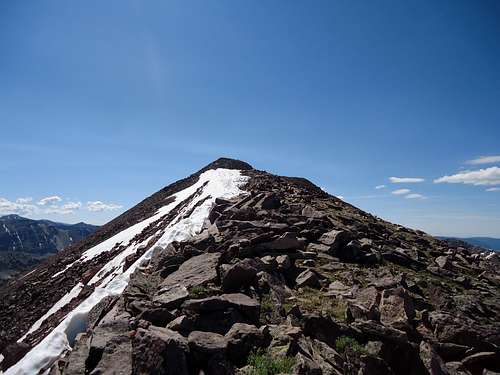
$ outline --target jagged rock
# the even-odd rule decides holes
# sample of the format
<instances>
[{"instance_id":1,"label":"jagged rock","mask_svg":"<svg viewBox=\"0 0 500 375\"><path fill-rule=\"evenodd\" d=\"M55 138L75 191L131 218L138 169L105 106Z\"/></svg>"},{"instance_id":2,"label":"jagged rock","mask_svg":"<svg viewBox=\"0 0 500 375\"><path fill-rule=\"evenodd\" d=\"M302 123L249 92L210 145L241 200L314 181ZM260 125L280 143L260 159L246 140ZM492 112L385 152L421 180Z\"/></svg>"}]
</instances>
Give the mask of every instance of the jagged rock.
<instances>
[{"instance_id":1,"label":"jagged rock","mask_svg":"<svg viewBox=\"0 0 500 375\"><path fill-rule=\"evenodd\" d=\"M189 375L188 368L187 357L189 353L189 349L187 340L179 334L166 328L151 326L146 330L142 328L138 330L133 339L133 348L132 352L133 366L133 374L153 374L176 375Z\"/></svg>"},{"instance_id":2,"label":"jagged rock","mask_svg":"<svg viewBox=\"0 0 500 375\"><path fill-rule=\"evenodd\" d=\"M379 320L380 316L378 305L380 301L380 297L378 292L375 287L368 287L357 291L355 295L355 299L353 301L349 301L346 312L347 319L348 321L361 320Z\"/></svg>"},{"instance_id":3,"label":"jagged rock","mask_svg":"<svg viewBox=\"0 0 500 375\"><path fill-rule=\"evenodd\" d=\"M287 255L279 255L276 257L276 261L278 264L278 269L285 271L288 269L292 266L292 262L290 261L290 257Z\"/></svg>"},{"instance_id":4,"label":"jagged rock","mask_svg":"<svg viewBox=\"0 0 500 375\"><path fill-rule=\"evenodd\" d=\"M189 300L184 303L182 308L189 316L193 316L193 321L198 330L210 330L219 333L225 334L231 327L235 323L247 323L258 324L260 313L260 306L259 302L241 293L236 293L232 294L227 294L195 300Z\"/></svg>"},{"instance_id":5,"label":"jagged rock","mask_svg":"<svg viewBox=\"0 0 500 375\"><path fill-rule=\"evenodd\" d=\"M320 283L317 274L309 269L307 269L297 276L297 277L295 281L298 288L305 287L318 288L320 287Z\"/></svg>"},{"instance_id":6,"label":"jagged rock","mask_svg":"<svg viewBox=\"0 0 500 375\"><path fill-rule=\"evenodd\" d=\"M96 367L90 372L93 374L128 374L132 373L132 360L131 355L132 349L132 345L128 334L122 334L120 335L115 335L108 340L103 350L102 355Z\"/></svg>"},{"instance_id":7,"label":"jagged rock","mask_svg":"<svg viewBox=\"0 0 500 375\"><path fill-rule=\"evenodd\" d=\"M435 259L436 265L437 263L439 267L446 270L451 270L452 268L452 264L450 259L449 256L440 256Z\"/></svg>"},{"instance_id":8,"label":"jagged rock","mask_svg":"<svg viewBox=\"0 0 500 375\"><path fill-rule=\"evenodd\" d=\"M279 198L273 193L269 193L271 194L266 194L261 200L257 202L256 207L260 209L266 210L277 209L281 206L281 202Z\"/></svg>"},{"instance_id":9,"label":"jagged rock","mask_svg":"<svg viewBox=\"0 0 500 375\"><path fill-rule=\"evenodd\" d=\"M263 347L268 339L265 336L263 332L254 326L241 323L235 323L224 337L227 342L227 355L230 360L237 365L243 365L250 351Z\"/></svg>"},{"instance_id":10,"label":"jagged rock","mask_svg":"<svg viewBox=\"0 0 500 375\"><path fill-rule=\"evenodd\" d=\"M68 357L67 366L63 371L64 374L79 375L85 375L86 367L86 361L88 357L89 353L89 336L85 333L79 333L76 337L74 346Z\"/></svg>"},{"instance_id":11,"label":"jagged rock","mask_svg":"<svg viewBox=\"0 0 500 375\"><path fill-rule=\"evenodd\" d=\"M380 304L380 321L386 325L391 325L397 328L402 328L406 326L408 322L415 318L416 314L413 302L406 290L400 287L401 288L387 289L382 292L382 298Z\"/></svg>"},{"instance_id":12,"label":"jagged rock","mask_svg":"<svg viewBox=\"0 0 500 375\"><path fill-rule=\"evenodd\" d=\"M225 337L219 334L211 332L194 331L189 334L188 339L188 343L191 351L196 355L201 358L209 358L214 355L221 354L226 352L227 344Z\"/></svg>"},{"instance_id":13,"label":"jagged rock","mask_svg":"<svg viewBox=\"0 0 500 375\"><path fill-rule=\"evenodd\" d=\"M329 246L329 251L334 251L346 245L352 238L351 233L341 230L332 230L320 236L319 241L323 244Z\"/></svg>"},{"instance_id":14,"label":"jagged rock","mask_svg":"<svg viewBox=\"0 0 500 375\"><path fill-rule=\"evenodd\" d=\"M253 259L251 258L246 258L234 264L225 264L221 266L221 272L222 286L224 290L230 292L239 290L243 287L253 284L256 278L257 273L265 268L265 264L258 258Z\"/></svg>"},{"instance_id":15,"label":"jagged rock","mask_svg":"<svg viewBox=\"0 0 500 375\"><path fill-rule=\"evenodd\" d=\"M220 253L206 253L191 258L183 263L178 270L167 276L164 281L160 284L159 290L153 298L154 302L166 308L174 308L179 306L189 296L188 289L196 286L200 286L216 280L218 276L217 269L221 255Z\"/></svg>"},{"instance_id":16,"label":"jagged rock","mask_svg":"<svg viewBox=\"0 0 500 375\"><path fill-rule=\"evenodd\" d=\"M1 368L3 370L7 369L16 363L30 350L30 346L24 342L14 342L5 348L2 352L4 358L2 362L0 362Z\"/></svg>"},{"instance_id":17,"label":"jagged rock","mask_svg":"<svg viewBox=\"0 0 500 375\"><path fill-rule=\"evenodd\" d=\"M338 323L334 321L331 317L313 314L304 315L302 320L303 324L303 329L304 335L309 336L318 340L327 343L331 348L335 347L335 342L336 338L340 336L342 332L341 328Z\"/></svg>"},{"instance_id":18,"label":"jagged rock","mask_svg":"<svg viewBox=\"0 0 500 375\"><path fill-rule=\"evenodd\" d=\"M187 317L185 315L181 315L173 320L167 324L166 328L167 328L174 331L180 332L184 332L193 330L194 328L193 322Z\"/></svg>"},{"instance_id":19,"label":"jagged rock","mask_svg":"<svg viewBox=\"0 0 500 375\"><path fill-rule=\"evenodd\" d=\"M429 343L423 341L420 345L419 350L421 359L429 375L449 375L449 372L440 356L439 356Z\"/></svg>"},{"instance_id":20,"label":"jagged rock","mask_svg":"<svg viewBox=\"0 0 500 375\"><path fill-rule=\"evenodd\" d=\"M296 234L291 232L287 232L270 242L263 244L263 247L268 250L298 250L304 248L304 241L298 239Z\"/></svg>"}]
</instances>

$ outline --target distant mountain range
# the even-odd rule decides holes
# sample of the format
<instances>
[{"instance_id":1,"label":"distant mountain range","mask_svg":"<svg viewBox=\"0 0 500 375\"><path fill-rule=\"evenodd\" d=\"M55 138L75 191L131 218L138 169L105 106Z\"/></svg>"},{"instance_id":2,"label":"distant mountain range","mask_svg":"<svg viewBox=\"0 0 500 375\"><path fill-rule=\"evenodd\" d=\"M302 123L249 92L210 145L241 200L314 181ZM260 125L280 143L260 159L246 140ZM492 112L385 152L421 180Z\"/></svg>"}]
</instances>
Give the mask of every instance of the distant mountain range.
<instances>
[{"instance_id":1,"label":"distant mountain range","mask_svg":"<svg viewBox=\"0 0 500 375\"><path fill-rule=\"evenodd\" d=\"M500 239L496 238L486 237L470 237L466 238L450 237L437 237L437 238L449 240L457 240L465 242L471 245L481 247L487 249L496 251L500 251Z\"/></svg>"},{"instance_id":2,"label":"distant mountain range","mask_svg":"<svg viewBox=\"0 0 500 375\"><path fill-rule=\"evenodd\" d=\"M18 272L31 268L47 256L53 254L82 239L93 233L99 227L85 223L69 224L59 223L46 220L34 220L22 217L18 215L7 215L0 217L0 279L8 278Z\"/></svg>"}]
</instances>

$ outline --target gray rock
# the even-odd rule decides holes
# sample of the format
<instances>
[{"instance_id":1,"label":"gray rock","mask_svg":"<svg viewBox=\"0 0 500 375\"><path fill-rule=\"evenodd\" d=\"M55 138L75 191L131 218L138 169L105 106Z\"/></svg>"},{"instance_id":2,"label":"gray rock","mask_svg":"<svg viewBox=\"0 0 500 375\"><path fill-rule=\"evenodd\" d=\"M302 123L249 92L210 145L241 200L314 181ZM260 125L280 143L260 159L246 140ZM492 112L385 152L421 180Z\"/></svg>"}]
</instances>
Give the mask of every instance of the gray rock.
<instances>
[{"instance_id":1,"label":"gray rock","mask_svg":"<svg viewBox=\"0 0 500 375\"><path fill-rule=\"evenodd\" d=\"M208 356L213 355L220 353L225 353L227 346L227 342L224 336L216 333L210 332L194 331L189 334L188 339L188 343L191 351L195 352L204 356Z\"/></svg>"},{"instance_id":2,"label":"gray rock","mask_svg":"<svg viewBox=\"0 0 500 375\"><path fill-rule=\"evenodd\" d=\"M217 268L221 254L219 253L205 253L191 258L183 263L178 270L168 275L160 285L159 290L153 300L164 307L175 307L180 305L188 296L187 290L195 286L200 286L217 280Z\"/></svg>"},{"instance_id":3,"label":"gray rock","mask_svg":"<svg viewBox=\"0 0 500 375\"><path fill-rule=\"evenodd\" d=\"M256 327L255 326L236 322L225 336L227 343L227 355L230 360L237 365L243 365L250 351L264 346L266 342L266 338L263 332Z\"/></svg>"},{"instance_id":4,"label":"gray rock","mask_svg":"<svg viewBox=\"0 0 500 375\"><path fill-rule=\"evenodd\" d=\"M160 327L150 326L147 330L141 329L138 330L133 340L133 350L132 354L133 362L133 374L188 375L187 356L189 352L188 342L183 336L169 329Z\"/></svg>"},{"instance_id":5,"label":"gray rock","mask_svg":"<svg viewBox=\"0 0 500 375\"><path fill-rule=\"evenodd\" d=\"M296 284L298 288L305 287L318 288L320 287L320 283L317 274L313 271L309 269L307 269L297 276L296 280Z\"/></svg>"},{"instance_id":6,"label":"gray rock","mask_svg":"<svg viewBox=\"0 0 500 375\"><path fill-rule=\"evenodd\" d=\"M344 246L351 240L352 236L349 232L341 230L332 230L320 236L319 241L323 244L329 246L331 251L334 251L343 246Z\"/></svg>"},{"instance_id":7,"label":"gray rock","mask_svg":"<svg viewBox=\"0 0 500 375\"><path fill-rule=\"evenodd\" d=\"M257 273L261 271L265 268L265 264L258 258L254 259L250 258L246 258L234 264L225 264L221 266L222 282L222 286L224 290L230 292L239 290L243 287L253 284L255 281Z\"/></svg>"},{"instance_id":8,"label":"gray rock","mask_svg":"<svg viewBox=\"0 0 500 375\"><path fill-rule=\"evenodd\" d=\"M412 299L406 290L400 287L400 288L387 289L383 291L380 306L380 321L385 325L390 325L396 328L403 328L407 326L408 322L415 318L416 313Z\"/></svg>"}]
</instances>

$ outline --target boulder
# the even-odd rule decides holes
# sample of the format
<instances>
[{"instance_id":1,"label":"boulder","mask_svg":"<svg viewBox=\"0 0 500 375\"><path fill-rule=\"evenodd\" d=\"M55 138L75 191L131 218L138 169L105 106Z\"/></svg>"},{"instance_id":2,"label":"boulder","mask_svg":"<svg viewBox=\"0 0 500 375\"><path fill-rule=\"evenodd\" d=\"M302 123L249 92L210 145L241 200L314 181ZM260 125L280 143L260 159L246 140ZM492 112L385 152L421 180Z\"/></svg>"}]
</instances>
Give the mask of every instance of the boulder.
<instances>
[{"instance_id":1,"label":"boulder","mask_svg":"<svg viewBox=\"0 0 500 375\"><path fill-rule=\"evenodd\" d=\"M443 361L433 348L428 342L422 341L419 348L420 358L426 369L428 374L433 375L448 375L450 374Z\"/></svg>"},{"instance_id":2,"label":"boulder","mask_svg":"<svg viewBox=\"0 0 500 375\"><path fill-rule=\"evenodd\" d=\"M227 355L230 360L237 365L243 365L248 355L251 351L264 346L267 340L263 332L256 327L255 326L241 323L235 323L225 336L227 343Z\"/></svg>"},{"instance_id":3,"label":"boulder","mask_svg":"<svg viewBox=\"0 0 500 375\"><path fill-rule=\"evenodd\" d=\"M452 264L449 256L440 256L435 259L436 264L441 268L447 270L452 270Z\"/></svg>"},{"instance_id":4,"label":"boulder","mask_svg":"<svg viewBox=\"0 0 500 375\"><path fill-rule=\"evenodd\" d=\"M389 325L398 328L403 328L407 326L408 322L415 318L416 314L413 302L407 291L401 287L383 290L382 297L380 304L380 321L385 325Z\"/></svg>"},{"instance_id":5,"label":"boulder","mask_svg":"<svg viewBox=\"0 0 500 375\"><path fill-rule=\"evenodd\" d=\"M303 249L304 245L304 241L298 239L296 234L292 232L287 232L270 242L262 244L263 247L268 250L296 250Z\"/></svg>"},{"instance_id":6,"label":"boulder","mask_svg":"<svg viewBox=\"0 0 500 375\"><path fill-rule=\"evenodd\" d=\"M352 301L348 301L348 304L346 312L347 318L348 321L361 320L379 320L380 314L378 306L380 299L378 291L375 287L369 287L358 290L355 294L355 299Z\"/></svg>"},{"instance_id":7,"label":"boulder","mask_svg":"<svg viewBox=\"0 0 500 375\"><path fill-rule=\"evenodd\" d=\"M183 263L178 270L167 276L164 281L160 284L159 289L153 299L154 302L166 308L175 308L181 305L184 300L189 296L188 289L216 281L218 277L217 272L217 268L221 254L219 253L205 253L191 258Z\"/></svg>"},{"instance_id":8,"label":"boulder","mask_svg":"<svg viewBox=\"0 0 500 375\"><path fill-rule=\"evenodd\" d=\"M461 361L465 368L466 368L473 373L477 373L481 371L486 368L487 369L495 371L500 371L500 354L493 352L479 352L466 357Z\"/></svg>"},{"instance_id":9,"label":"boulder","mask_svg":"<svg viewBox=\"0 0 500 375\"><path fill-rule=\"evenodd\" d=\"M309 269L307 269L298 275L295 281L296 281L296 285L298 288L305 287L318 288L320 287L320 283L317 274L313 271Z\"/></svg>"},{"instance_id":10,"label":"boulder","mask_svg":"<svg viewBox=\"0 0 500 375\"><path fill-rule=\"evenodd\" d=\"M189 334L188 339L188 344L191 351L195 356L202 360L207 359L214 355L221 354L226 352L227 345L227 341L222 335L212 332L193 331Z\"/></svg>"},{"instance_id":11,"label":"boulder","mask_svg":"<svg viewBox=\"0 0 500 375\"><path fill-rule=\"evenodd\" d=\"M133 374L154 374L177 375L188 375L188 369L187 358L189 351L188 343L186 339L178 333L166 328L151 326L147 329L139 329L133 339L133 349L132 353L133 363Z\"/></svg>"},{"instance_id":12,"label":"boulder","mask_svg":"<svg viewBox=\"0 0 500 375\"><path fill-rule=\"evenodd\" d=\"M330 251L334 251L346 245L352 239L352 235L348 232L343 230L332 230L327 232L320 237L319 240L322 244L329 246Z\"/></svg>"},{"instance_id":13,"label":"boulder","mask_svg":"<svg viewBox=\"0 0 500 375\"><path fill-rule=\"evenodd\" d=\"M284 270L288 270L292 265L290 258L288 255L280 255L276 257L276 260L278 269L284 271Z\"/></svg>"},{"instance_id":14,"label":"boulder","mask_svg":"<svg viewBox=\"0 0 500 375\"><path fill-rule=\"evenodd\" d=\"M262 271L265 267L264 262L258 258L253 259L251 258L246 258L234 264L225 264L221 266L221 276L223 289L228 292L238 291L243 287L248 286L254 283L258 272Z\"/></svg>"}]
</instances>

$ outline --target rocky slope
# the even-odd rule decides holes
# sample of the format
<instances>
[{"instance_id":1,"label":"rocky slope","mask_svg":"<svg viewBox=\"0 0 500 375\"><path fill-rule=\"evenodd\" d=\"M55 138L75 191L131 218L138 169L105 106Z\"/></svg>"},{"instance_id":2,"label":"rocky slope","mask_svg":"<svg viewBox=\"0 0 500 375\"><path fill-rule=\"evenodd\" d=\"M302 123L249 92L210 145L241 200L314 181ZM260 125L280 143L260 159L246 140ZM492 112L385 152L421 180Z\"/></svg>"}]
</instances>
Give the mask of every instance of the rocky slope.
<instances>
[{"instance_id":1,"label":"rocky slope","mask_svg":"<svg viewBox=\"0 0 500 375\"><path fill-rule=\"evenodd\" d=\"M24 271L34 266L44 259L49 254L53 254L81 240L94 232L98 227L84 223L70 224L59 223L46 220L34 220L15 215L8 215L0 217L0 281L11 277L19 272Z\"/></svg>"},{"instance_id":2,"label":"rocky slope","mask_svg":"<svg viewBox=\"0 0 500 375\"><path fill-rule=\"evenodd\" d=\"M252 169L248 164L222 158L186 179L170 185L99 230L88 239L57 255L32 273L0 290L0 347L4 357L1 364L7 374L25 374L47 371L56 374L439 374L491 374L500 371L500 306L498 254L474 252L445 243L423 233L383 221L325 193L305 179L281 177Z\"/></svg>"}]
</instances>

